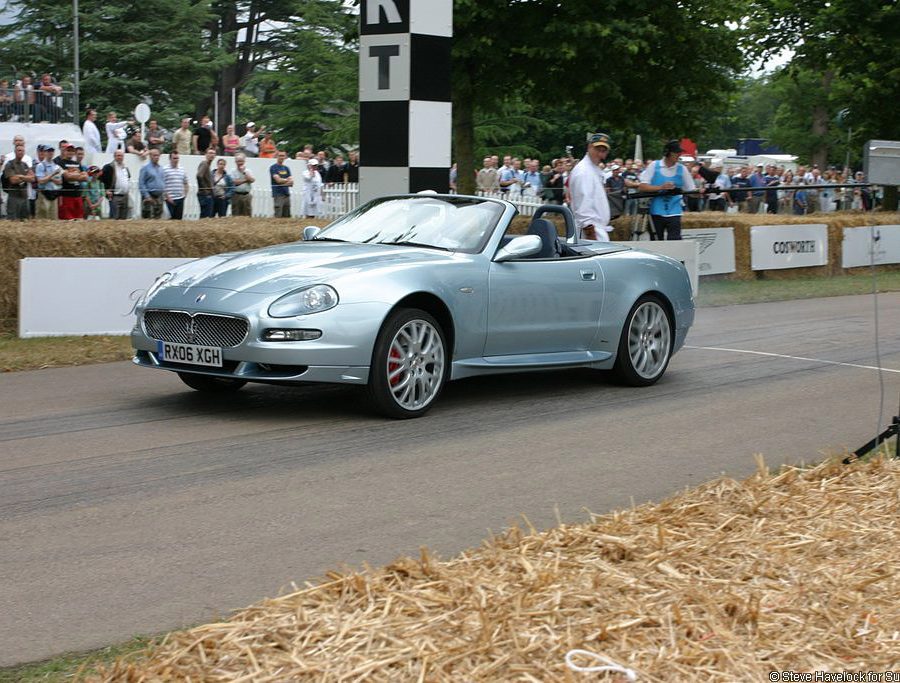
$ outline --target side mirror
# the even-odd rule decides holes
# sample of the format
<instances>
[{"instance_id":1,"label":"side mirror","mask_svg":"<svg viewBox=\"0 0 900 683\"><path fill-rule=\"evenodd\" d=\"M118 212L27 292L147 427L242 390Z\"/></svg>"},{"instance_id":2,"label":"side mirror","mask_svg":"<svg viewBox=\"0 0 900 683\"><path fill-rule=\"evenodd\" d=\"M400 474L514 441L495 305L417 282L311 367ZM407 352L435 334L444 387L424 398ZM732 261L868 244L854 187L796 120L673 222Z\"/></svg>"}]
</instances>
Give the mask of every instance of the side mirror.
<instances>
[{"instance_id":1,"label":"side mirror","mask_svg":"<svg viewBox=\"0 0 900 683\"><path fill-rule=\"evenodd\" d=\"M311 225L307 226L303 229L303 240L308 241L312 240L321 232L321 228Z\"/></svg>"},{"instance_id":2,"label":"side mirror","mask_svg":"<svg viewBox=\"0 0 900 683\"><path fill-rule=\"evenodd\" d=\"M505 246L498 251L494 259L496 262L500 262L519 259L534 255L540 252L542 248L542 242L540 237L536 235L522 235L514 238Z\"/></svg>"}]
</instances>

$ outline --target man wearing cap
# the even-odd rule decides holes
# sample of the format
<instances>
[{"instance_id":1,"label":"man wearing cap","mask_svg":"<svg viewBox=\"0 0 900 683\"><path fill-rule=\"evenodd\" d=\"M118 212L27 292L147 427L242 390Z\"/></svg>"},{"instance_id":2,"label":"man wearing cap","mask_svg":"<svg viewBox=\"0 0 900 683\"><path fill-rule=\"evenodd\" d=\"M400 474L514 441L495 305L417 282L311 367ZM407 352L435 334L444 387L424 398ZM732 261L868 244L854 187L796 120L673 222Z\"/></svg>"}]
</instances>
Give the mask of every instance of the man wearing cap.
<instances>
[{"instance_id":1,"label":"man wearing cap","mask_svg":"<svg viewBox=\"0 0 900 683\"><path fill-rule=\"evenodd\" d=\"M648 165L640 175L639 192L662 192L666 193L651 199L649 210L651 221L658 240L681 240L682 194L669 192L673 190L693 190L695 186L691 173L684 165L678 162L679 155L684 153L678 140L671 140L664 145L663 158Z\"/></svg>"},{"instance_id":2,"label":"man wearing cap","mask_svg":"<svg viewBox=\"0 0 900 683\"><path fill-rule=\"evenodd\" d=\"M259 148L258 133L254 122L251 121L246 123L246 133L241 139L241 145L246 156L253 158L258 156L259 152Z\"/></svg>"},{"instance_id":3,"label":"man wearing cap","mask_svg":"<svg viewBox=\"0 0 900 683\"><path fill-rule=\"evenodd\" d=\"M604 133L589 133L588 137L587 148L584 158L574 167L568 178L568 186L572 210L575 216L577 236L581 239L609 241L609 232L613 229L609 226L610 212L605 186L605 174L599 165L605 160L610 150L610 137Z\"/></svg>"},{"instance_id":4,"label":"man wearing cap","mask_svg":"<svg viewBox=\"0 0 900 683\"><path fill-rule=\"evenodd\" d=\"M36 202L36 218L47 220L56 220L58 216L58 201L59 191L62 185L62 169L54 162L53 157L54 147L39 144L37 148L39 161L34 168L38 187Z\"/></svg>"},{"instance_id":5,"label":"man wearing cap","mask_svg":"<svg viewBox=\"0 0 900 683\"><path fill-rule=\"evenodd\" d=\"M58 215L60 220L78 220L84 218L81 182L88 180L86 172L82 171L81 166L75 155L76 147L70 143L64 146L59 164L62 168L62 188L58 208Z\"/></svg>"},{"instance_id":6,"label":"man wearing cap","mask_svg":"<svg viewBox=\"0 0 900 683\"><path fill-rule=\"evenodd\" d=\"M238 152L235 156L236 169L230 173L234 184L234 191L232 197L232 216L244 216L248 217L252 215L252 185L255 181L254 177L246 167L246 155L242 152Z\"/></svg>"}]
</instances>

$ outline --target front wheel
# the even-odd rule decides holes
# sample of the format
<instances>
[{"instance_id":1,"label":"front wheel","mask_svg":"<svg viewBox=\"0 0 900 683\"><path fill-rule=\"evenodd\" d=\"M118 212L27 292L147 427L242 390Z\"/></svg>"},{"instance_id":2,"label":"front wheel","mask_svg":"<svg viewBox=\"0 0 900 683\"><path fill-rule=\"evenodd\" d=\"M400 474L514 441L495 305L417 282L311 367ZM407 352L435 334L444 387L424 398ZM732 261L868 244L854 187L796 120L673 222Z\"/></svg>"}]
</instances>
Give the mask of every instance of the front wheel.
<instances>
[{"instance_id":1,"label":"front wheel","mask_svg":"<svg viewBox=\"0 0 900 683\"><path fill-rule=\"evenodd\" d=\"M391 314L382 326L375 344L368 385L368 393L376 410L386 416L399 419L419 417L429 410L441 392L447 375L447 357L445 337L440 324L427 312L416 309L399 309Z\"/></svg>"},{"instance_id":2,"label":"front wheel","mask_svg":"<svg viewBox=\"0 0 900 683\"><path fill-rule=\"evenodd\" d=\"M670 360L673 343L672 323L666 308L657 296L647 294L638 299L627 316L621 336L613 372L621 382L633 386L648 386L659 380L664 373Z\"/></svg>"},{"instance_id":3,"label":"front wheel","mask_svg":"<svg viewBox=\"0 0 900 683\"><path fill-rule=\"evenodd\" d=\"M236 391L242 388L247 382L242 380L189 373L179 372L178 376L184 383L191 388L204 393L228 393Z\"/></svg>"}]
</instances>

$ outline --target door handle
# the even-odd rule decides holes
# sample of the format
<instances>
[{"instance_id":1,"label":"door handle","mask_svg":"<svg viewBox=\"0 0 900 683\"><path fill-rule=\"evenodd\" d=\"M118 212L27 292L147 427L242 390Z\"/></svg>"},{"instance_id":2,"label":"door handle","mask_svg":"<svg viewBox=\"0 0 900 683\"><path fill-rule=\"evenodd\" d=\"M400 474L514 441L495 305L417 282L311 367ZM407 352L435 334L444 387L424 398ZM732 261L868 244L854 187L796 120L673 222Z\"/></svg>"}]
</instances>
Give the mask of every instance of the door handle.
<instances>
[{"instance_id":1,"label":"door handle","mask_svg":"<svg viewBox=\"0 0 900 683\"><path fill-rule=\"evenodd\" d=\"M580 270L582 281L596 281L596 272L591 270Z\"/></svg>"}]
</instances>

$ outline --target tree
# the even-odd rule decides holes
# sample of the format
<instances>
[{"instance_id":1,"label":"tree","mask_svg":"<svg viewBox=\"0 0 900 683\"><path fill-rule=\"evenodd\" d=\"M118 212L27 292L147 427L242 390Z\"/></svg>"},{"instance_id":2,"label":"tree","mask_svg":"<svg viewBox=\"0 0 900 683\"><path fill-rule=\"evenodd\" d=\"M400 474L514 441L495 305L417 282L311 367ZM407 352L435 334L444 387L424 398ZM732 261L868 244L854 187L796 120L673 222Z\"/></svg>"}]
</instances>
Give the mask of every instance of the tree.
<instances>
[{"instance_id":1,"label":"tree","mask_svg":"<svg viewBox=\"0 0 900 683\"><path fill-rule=\"evenodd\" d=\"M818 148L811 153L811 161L821 164L843 150L843 132L835 129L835 117L839 111L847 110L846 122L856 133L858 139L900 137L900 121L896 115L896 102L900 94L900 59L896 56L897 37L900 33L900 7L895 0L835 0L825 3L814 0L760 0L751 5L743 43L755 60L764 60L790 47L795 53L780 78L792 79L796 95L783 103L776 126L784 131L785 119L802 120L809 126L805 140L818 140Z\"/></svg>"},{"instance_id":2,"label":"tree","mask_svg":"<svg viewBox=\"0 0 900 683\"><path fill-rule=\"evenodd\" d=\"M705 118L733 86L742 58L727 21L741 17L742 2L680 0L609 2L602 10L591 0L522 0L510 3L503 0L456 0L453 55L454 154L460 169L474 168L474 129L476 110L488 111L510 96L552 108L565 107L592 122L596 128L628 128L637 115L670 138L701 131ZM460 192L474 190L474 178L468 173L459 173Z\"/></svg>"},{"instance_id":3,"label":"tree","mask_svg":"<svg viewBox=\"0 0 900 683\"><path fill-rule=\"evenodd\" d=\"M214 71L227 60L224 51L208 42L200 29L211 17L209 0L159 0L151 8L135 3L107 3L100 0L80 0L80 23L81 105L129 113L141 100L150 103L156 113L177 113L192 109L196 95L212 85ZM73 77L73 18L71 5L50 0L15 0L9 5L19 11L16 20L0 29L0 61L17 66L19 71L52 72L71 88Z\"/></svg>"},{"instance_id":4,"label":"tree","mask_svg":"<svg viewBox=\"0 0 900 683\"><path fill-rule=\"evenodd\" d=\"M342 6L328 0L309 4L305 21L288 24L276 30L270 38L282 45L279 53L267 60L266 65L258 67L246 86L255 93L259 102L258 118L262 118L269 128L279 131L279 139L299 144L325 142L335 146L358 142L358 84L357 17Z\"/></svg>"},{"instance_id":5,"label":"tree","mask_svg":"<svg viewBox=\"0 0 900 683\"><path fill-rule=\"evenodd\" d=\"M218 108L220 112L230 111L231 92L234 88L238 94L253 81L258 86L257 74L275 71L293 84L298 84L300 77L317 78L328 68L343 68L343 61L329 52L337 49L345 57L348 39L351 43L357 31L355 17L342 0L212 0L212 15L206 26L211 43L220 47L230 57L216 72L213 87L196 98L195 114L208 113L215 108L212 91L218 93ZM304 58L317 62L321 68L320 73L312 74ZM274 79L262 80L263 91L271 91ZM295 94L285 89L268 99L277 100L283 96ZM226 117L221 115L216 127L224 129ZM314 44L320 51L309 51ZM304 104L302 99L293 103Z\"/></svg>"}]
</instances>

